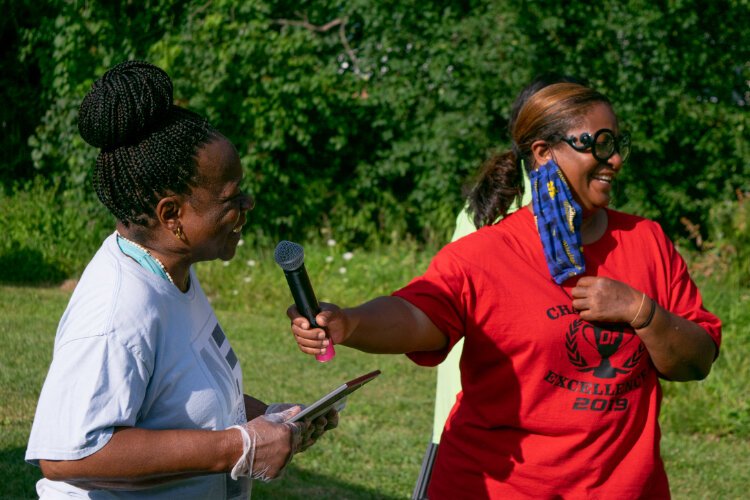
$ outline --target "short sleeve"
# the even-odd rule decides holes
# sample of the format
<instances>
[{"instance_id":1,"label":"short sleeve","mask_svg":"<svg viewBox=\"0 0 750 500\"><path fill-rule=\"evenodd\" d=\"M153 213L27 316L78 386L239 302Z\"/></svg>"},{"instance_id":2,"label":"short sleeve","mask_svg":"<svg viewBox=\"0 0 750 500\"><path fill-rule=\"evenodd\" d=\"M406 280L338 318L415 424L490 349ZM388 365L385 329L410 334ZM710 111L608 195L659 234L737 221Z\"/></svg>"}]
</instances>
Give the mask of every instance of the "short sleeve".
<instances>
[{"instance_id":1,"label":"short sleeve","mask_svg":"<svg viewBox=\"0 0 750 500\"><path fill-rule=\"evenodd\" d=\"M38 466L38 459L63 460L77 460L90 455L102 448L110 439L114 428L118 426L134 426L146 392L150 374L136 349L123 346L114 335L96 335L75 339L59 347L54 354L52 362L40 396L26 454L26 460Z\"/></svg>"},{"instance_id":2,"label":"short sleeve","mask_svg":"<svg viewBox=\"0 0 750 500\"><path fill-rule=\"evenodd\" d=\"M452 252L443 249L433 260L424 275L413 280L405 287L392 294L408 301L426 314L440 331L448 338L448 345L444 350L427 352L415 352L406 354L417 364L428 366L434 366L440 363L459 339L463 337L466 312L464 293L466 282L466 276Z\"/></svg>"}]
</instances>

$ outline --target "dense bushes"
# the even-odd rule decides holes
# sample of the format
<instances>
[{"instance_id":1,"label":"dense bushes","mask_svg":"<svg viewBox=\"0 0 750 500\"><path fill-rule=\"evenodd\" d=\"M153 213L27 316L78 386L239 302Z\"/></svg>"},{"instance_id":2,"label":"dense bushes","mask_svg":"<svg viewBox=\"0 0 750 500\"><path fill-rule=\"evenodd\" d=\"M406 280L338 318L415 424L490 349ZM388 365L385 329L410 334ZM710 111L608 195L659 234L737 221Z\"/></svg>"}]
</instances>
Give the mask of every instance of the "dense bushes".
<instances>
[{"instance_id":1,"label":"dense bushes","mask_svg":"<svg viewBox=\"0 0 750 500\"><path fill-rule=\"evenodd\" d=\"M259 200L253 221L268 237L302 238L326 226L340 239L359 243L409 234L433 242L445 241L461 202L460 189L490 148L506 146L505 123L512 98L538 72L558 71L583 77L612 98L623 126L633 132L634 154L618 185L616 206L658 219L674 238L687 236L679 219L691 219L708 236L710 207L735 199L735 190L749 191L750 33L743 24L750 15L749 1L598 2L595 7L551 1L495 1L379 2L368 0L286 1L282 0L222 1L75 2L48 0L42 7L27 0L13 3L17 13L14 43L4 57L25 70L0 77L7 86L28 73L38 75L33 103L28 92L15 95L17 109L46 110L29 138L28 179L37 173L58 186L55 192L85 204L94 152L83 144L75 129L76 107L93 80L107 68L124 59L145 58L165 68L174 79L177 101L206 115L236 143L247 172L248 186ZM17 166L0 170L6 191L22 170Z\"/></svg>"},{"instance_id":2,"label":"dense bushes","mask_svg":"<svg viewBox=\"0 0 750 500\"><path fill-rule=\"evenodd\" d=\"M59 185L46 186L38 179L25 185L20 185L17 191L7 195L0 192L0 226L4 234L0 241L0 283L27 283L44 284L57 283L81 271L105 236L114 230L114 221L102 206L90 199L86 200L74 199L59 190Z\"/></svg>"},{"instance_id":3,"label":"dense bushes","mask_svg":"<svg viewBox=\"0 0 750 500\"><path fill-rule=\"evenodd\" d=\"M711 233L709 241L703 245L705 257L702 263L706 273L720 276L742 286L750 286L750 193L743 193L738 190L736 201L726 200L715 205L711 211L710 223Z\"/></svg>"}]
</instances>

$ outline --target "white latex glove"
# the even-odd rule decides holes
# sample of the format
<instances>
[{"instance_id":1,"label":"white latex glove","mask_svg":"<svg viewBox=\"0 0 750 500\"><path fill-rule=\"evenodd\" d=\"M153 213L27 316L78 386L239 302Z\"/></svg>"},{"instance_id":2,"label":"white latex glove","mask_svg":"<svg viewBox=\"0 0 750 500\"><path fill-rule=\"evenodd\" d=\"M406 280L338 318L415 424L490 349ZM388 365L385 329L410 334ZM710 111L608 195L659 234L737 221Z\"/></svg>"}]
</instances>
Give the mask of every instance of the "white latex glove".
<instances>
[{"instance_id":1,"label":"white latex glove","mask_svg":"<svg viewBox=\"0 0 750 500\"><path fill-rule=\"evenodd\" d=\"M346 404L346 396L335 404L332 410L312 420L304 419L310 424L302 430L302 437L300 446L296 450L297 453L303 452L315 443L324 433L337 427L338 423L338 412L342 411ZM270 403L265 414L276 414L291 407L298 406L302 409L307 407L301 404L281 403Z\"/></svg>"},{"instance_id":2,"label":"white latex glove","mask_svg":"<svg viewBox=\"0 0 750 500\"><path fill-rule=\"evenodd\" d=\"M272 415L270 414L280 413L293 407L298 406L302 409L305 409L306 406L302 404L282 403L272 403L268 405L264 415Z\"/></svg>"},{"instance_id":3,"label":"white latex glove","mask_svg":"<svg viewBox=\"0 0 750 500\"><path fill-rule=\"evenodd\" d=\"M290 461L302 443L303 433L307 431L309 424L304 422L289 423L287 420L302 410L297 406L293 406L285 410L260 416L244 424L230 427L240 431L243 439L243 452L231 472L232 479L236 479L241 476L247 476L267 482L280 476L284 468Z\"/></svg>"}]
</instances>

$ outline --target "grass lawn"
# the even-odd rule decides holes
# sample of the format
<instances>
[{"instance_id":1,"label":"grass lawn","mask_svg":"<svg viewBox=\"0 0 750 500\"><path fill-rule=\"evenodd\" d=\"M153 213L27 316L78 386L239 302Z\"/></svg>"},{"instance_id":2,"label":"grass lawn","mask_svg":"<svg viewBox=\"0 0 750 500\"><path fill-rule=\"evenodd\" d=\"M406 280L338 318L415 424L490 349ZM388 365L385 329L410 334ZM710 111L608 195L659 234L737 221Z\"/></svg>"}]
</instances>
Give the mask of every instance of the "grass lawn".
<instances>
[{"instance_id":1,"label":"grass lawn","mask_svg":"<svg viewBox=\"0 0 750 500\"><path fill-rule=\"evenodd\" d=\"M243 246L231 263L212 262L198 266L200 278L243 365L246 392L269 402L290 401L308 403L344 380L378 368L384 373L350 398L338 429L323 438L314 448L296 457L282 480L254 485L253 498L294 498L409 499L431 429L435 371L415 366L403 356L372 356L341 347L332 363L321 364L301 354L292 340L284 310L291 301L283 275L273 261L272 249L260 250ZM707 381L686 384L664 383L662 450L675 499L710 498L745 498L750 480L750 401L748 395L750 335L744 325L750 324L750 291L704 284L706 304L725 321L722 353ZM50 360L56 326L70 295L60 289L0 286L0 493L1 498L32 498L39 470L24 463L23 455L37 399ZM350 305L401 286L424 269L430 252L419 252L407 243L370 252L356 252L350 260L344 259L345 250L334 245L307 248L307 266L319 300L335 299L341 305Z\"/></svg>"}]
</instances>

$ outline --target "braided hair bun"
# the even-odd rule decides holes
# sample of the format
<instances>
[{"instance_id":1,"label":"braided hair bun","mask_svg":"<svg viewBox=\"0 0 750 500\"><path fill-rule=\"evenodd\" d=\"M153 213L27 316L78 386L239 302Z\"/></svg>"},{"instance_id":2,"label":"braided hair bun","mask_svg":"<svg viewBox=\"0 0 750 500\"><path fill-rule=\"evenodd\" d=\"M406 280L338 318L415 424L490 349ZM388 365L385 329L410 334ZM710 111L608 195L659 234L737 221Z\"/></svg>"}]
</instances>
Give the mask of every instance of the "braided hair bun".
<instances>
[{"instance_id":1,"label":"braided hair bun","mask_svg":"<svg viewBox=\"0 0 750 500\"><path fill-rule=\"evenodd\" d=\"M80 134L85 141L95 147L109 149L133 141L149 127L169 112L173 102L173 87L169 76L161 69L144 61L127 61L112 68L93 84L92 89L80 105L78 126Z\"/></svg>"},{"instance_id":2,"label":"braided hair bun","mask_svg":"<svg viewBox=\"0 0 750 500\"><path fill-rule=\"evenodd\" d=\"M219 134L206 120L197 114L173 104L173 85L167 73L154 65L141 61L127 61L112 68L96 81L80 105L78 126L81 137L94 147L101 148L94 171L93 184L100 200L118 220L127 225L131 222L146 227L160 198L168 194L184 194L197 182L196 161L198 150Z\"/></svg>"}]
</instances>

